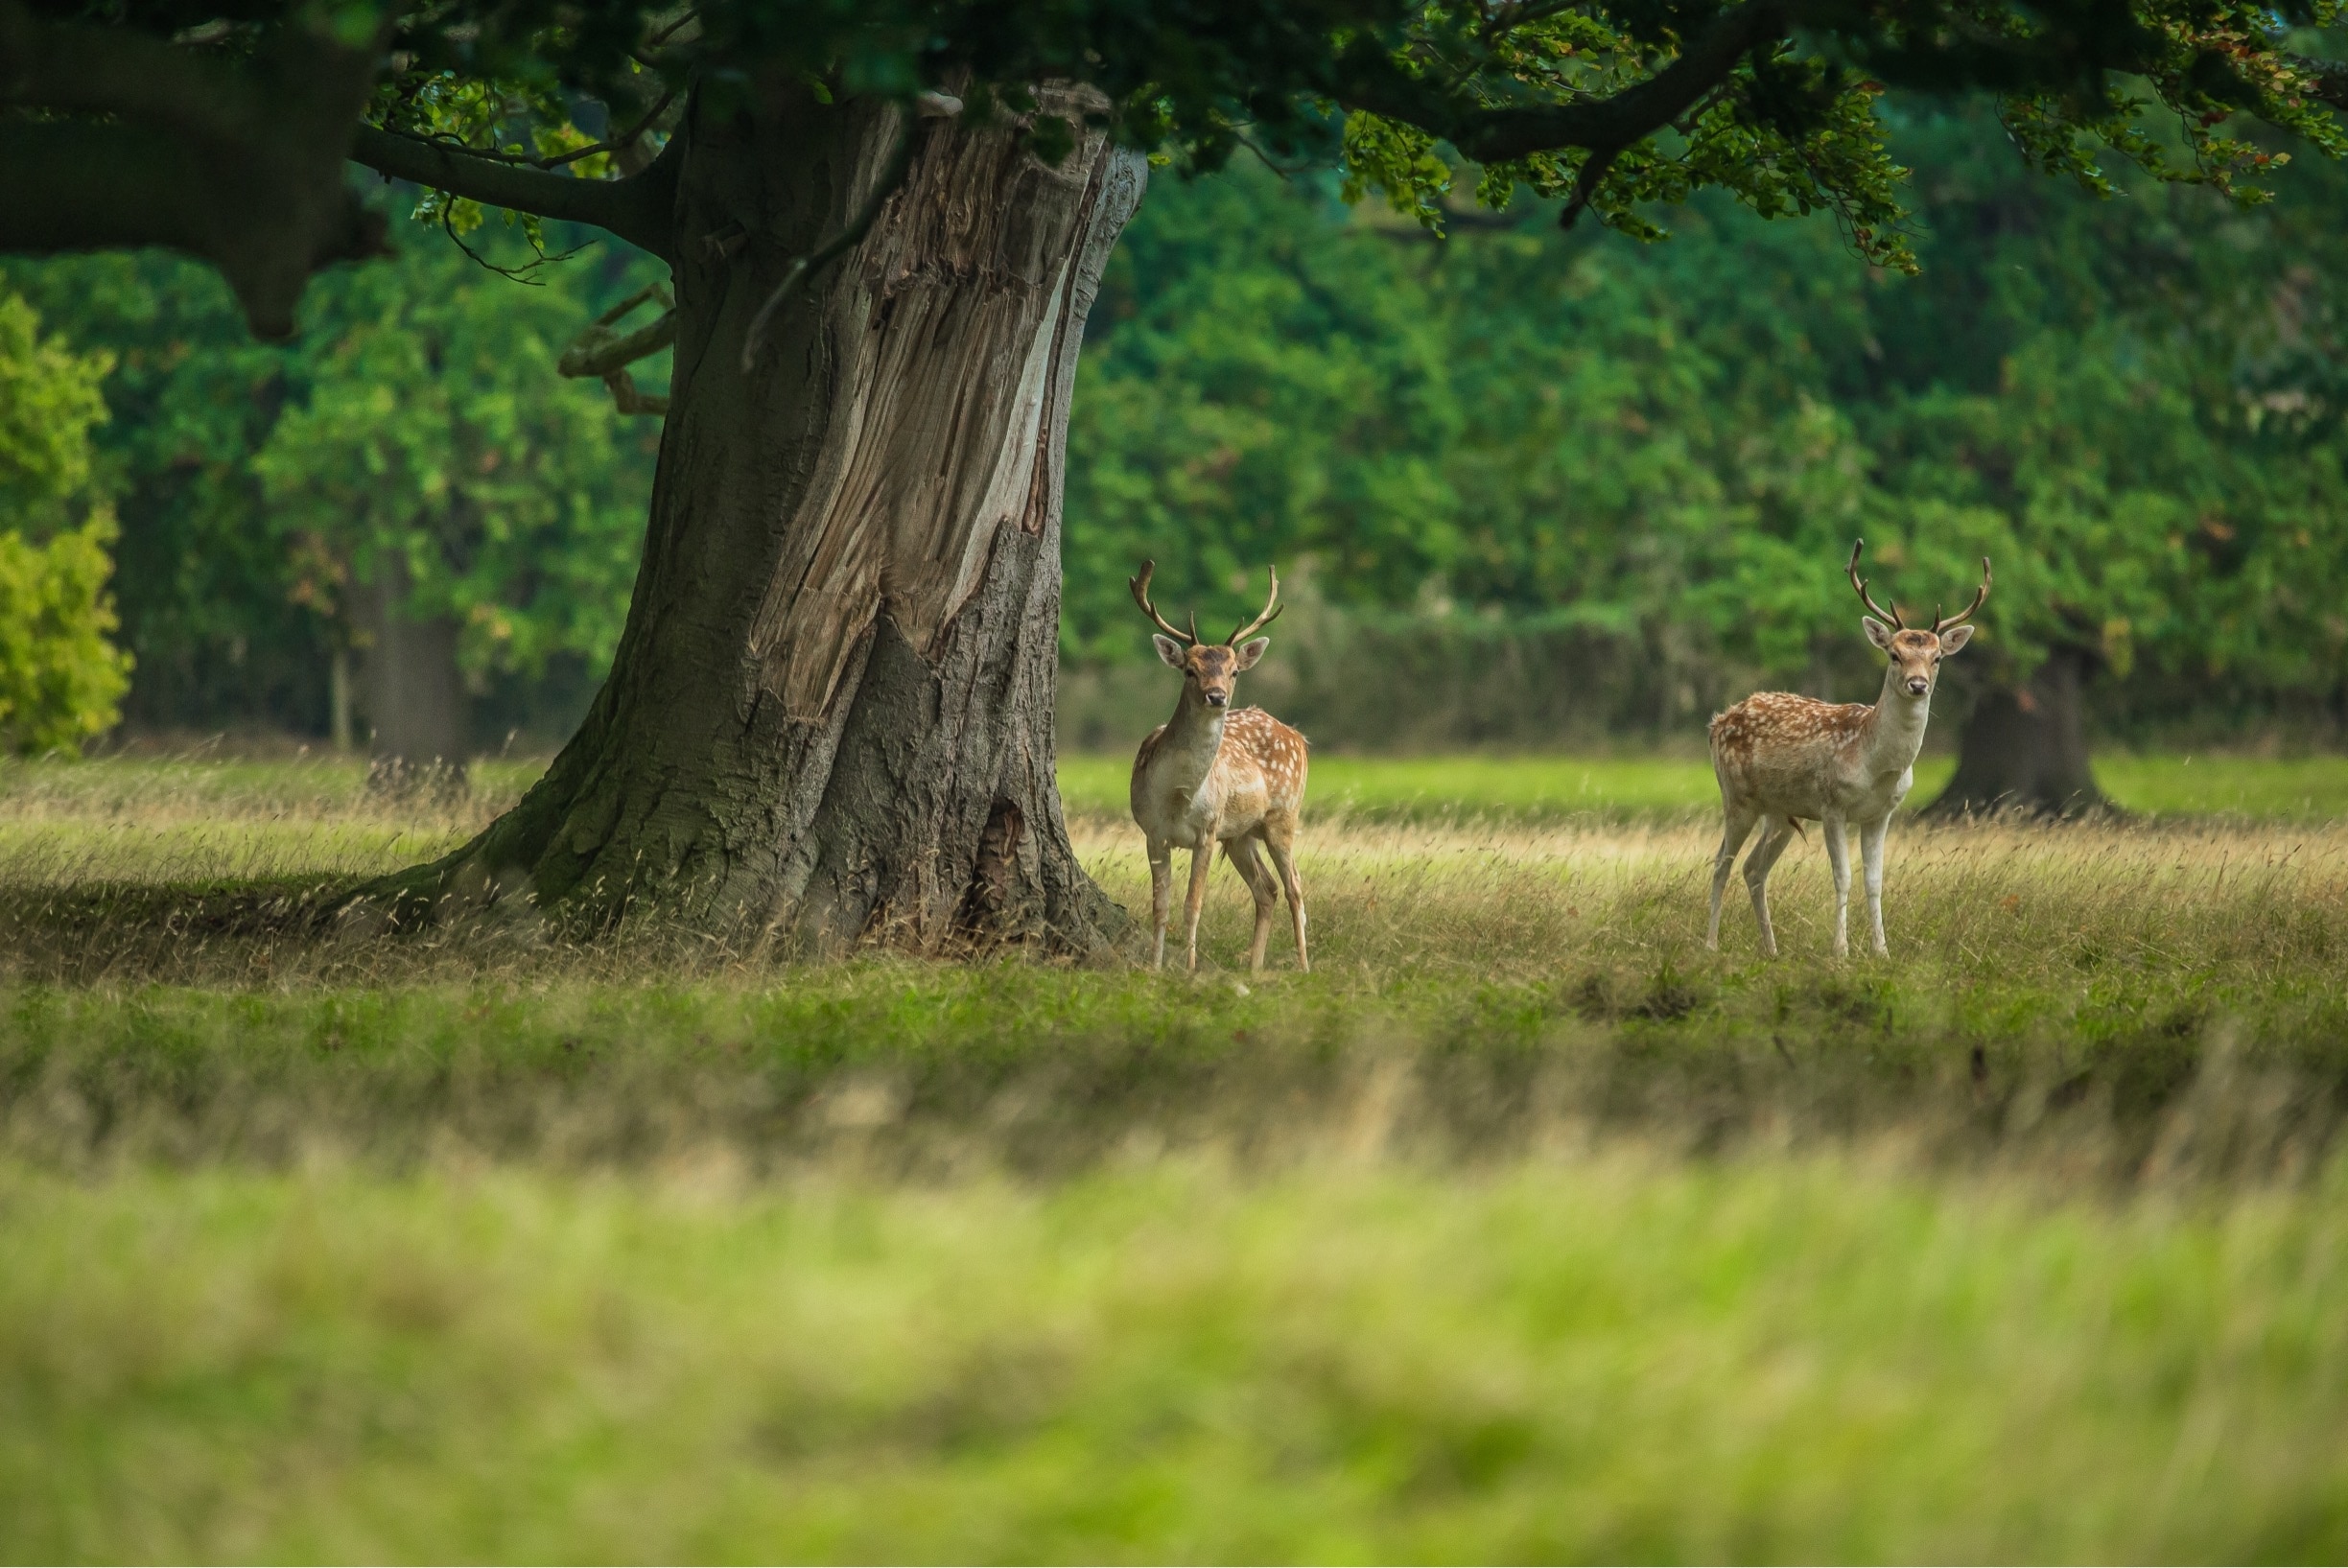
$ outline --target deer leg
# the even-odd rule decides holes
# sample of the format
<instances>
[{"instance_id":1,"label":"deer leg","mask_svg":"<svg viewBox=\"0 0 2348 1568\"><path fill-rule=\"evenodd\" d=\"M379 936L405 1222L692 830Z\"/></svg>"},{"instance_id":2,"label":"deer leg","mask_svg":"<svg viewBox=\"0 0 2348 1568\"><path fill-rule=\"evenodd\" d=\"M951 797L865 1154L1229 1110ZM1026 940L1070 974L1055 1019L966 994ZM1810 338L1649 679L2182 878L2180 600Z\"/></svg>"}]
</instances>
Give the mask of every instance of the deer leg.
<instances>
[{"instance_id":1,"label":"deer leg","mask_svg":"<svg viewBox=\"0 0 2348 1568\"><path fill-rule=\"evenodd\" d=\"M1252 972L1262 970L1274 915L1280 899L1277 878L1258 856L1256 839L1254 835L1243 835L1225 844L1226 854L1248 886L1255 902L1255 926L1250 952L1249 966Z\"/></svg>"},{"instance_id":2,"label":"deer leg","mask_svg":"<svg viewBox=\"0 0 2348 1568\"><path fill-rule=\"evenodd\" d=\"M1847 926L1850 877L1848 831L1846 823L1841 817L1826 817L1821 826L1836 893L1836 910L1833 952L1836 957L1848 956Z\"/></svg>"},{"instance_id":3,"label":"deer leg","mask_svg":"<svg viewBox=\"0 0 2348 1568\"><path fill-rule=\"evenodd\" d=\"M1717 950L1724 895L1736 856L1754 826L1757 814L1748 808L1725 808L1725 825L1723 840L1714 863L1706 943L1707 949Z\"/></svg>"},{"instance_id":4,"label":"deer leg","mask_svg":"<svg viewBox=\"0 0 2348 1568\"><path fill-rule=\"evenodd\" d=\"M1889 815L1881 819L1861 825L1860 837L1865 889L1870 924L1873 953L1879 956L1889 956L1882 916L1882 892L1884 874L1884 854Z\"/></svg>"},{"instance_id":5,"label":"deer leg","mask_svg":"<svg viewBox=\"0 0 2348 1568\"><path fill-rule=\"evenodd\" d=\"M1777 957L1777 947L1768 904L1766 886L1773 865L1793 837L1793 825L1789 818L1774 818L1764 825L1762 837L1746 859L1744 871L1759 928L1761 951L1765 957Z\"/></svg>"},{"instance_id":6,"label":"deer leg","mask_svg":"<svg viewBox=\"0 0 2348 1568\"><path fill-rule=\"evenodd\" d=\"M1197 966L1197 937L1209 878L1213 860L1217 841L1210 831L1201 834L1200 847L1192 852L1191 872L1186 905L1186 967L1194 973Z\"/></svg>"},{"instance_id":7,"label":"deer leg","mask_svg":"<svg viewBox=\"0 0 2348 1568\"><path fill-rule=\"evenodd\" d=\"M1146 844L1152 882L1152 913L1154 943L1153 968L1162 969L1166 936L1169 921L1172 874L1170 842L1152 837Z\"/></svg>"},{"instance_id":8,"label":"deer leg","mask_svg":"<svg viewBox=\"0 0 2348 1568\"><path fill-rule=\"evenodd\" d=\"M1280 821L1267 820L1260 834L1285 892L1290 909L1300 971L1309 971L1306 937L1307 923L1303 886L1293 856L1295 823L1293 818Z\"/></svg>"}]
</instances>

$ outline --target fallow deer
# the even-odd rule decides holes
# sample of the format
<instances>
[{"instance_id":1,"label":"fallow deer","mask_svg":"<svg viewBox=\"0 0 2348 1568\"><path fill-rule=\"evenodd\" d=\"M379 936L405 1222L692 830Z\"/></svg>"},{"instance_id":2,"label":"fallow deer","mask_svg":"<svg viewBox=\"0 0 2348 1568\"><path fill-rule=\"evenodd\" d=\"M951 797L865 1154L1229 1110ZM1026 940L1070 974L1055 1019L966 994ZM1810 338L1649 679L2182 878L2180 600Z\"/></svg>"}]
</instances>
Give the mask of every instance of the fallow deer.
<instances>
[{"instance_id":1,"label":"fallow deer","mask_svg":"<svg viewBox=\"0 0 2348 1568\"><path fill-rule=\"evenodd\" d=\"M1990 562L1983 558L1983 581L1971 604L1956 618L1938 617L1930 630L1906 627L1896 609L1887 612L1874 602L1857 570L1864 540L1856 542L1845 573L1869 614L1862 619L1865 634L1890 660L1876 704L1833 704L1784 692L1758 692L1715 716L1710 725L1710 753L1722 794L1726 829L1713 869L1706 947L1717 949L1724 894L1736 854L1758 821L1764 830L1744 866L1765 956L1777 954L1765 887L1772 869L1802 819L1820 821L1836 890L1835 955L1846 955L1849 891L1847 827L1858 827L1874 954L1888 954L1881 909L1884 843L1890 818L1910 790L1940 663L1963 647L1975 629L1967 623L1984 603L1991 586Z\"/></svg>"},{"instance_id":2,"label":"fallow deer","mask_svg":"<svg viewBox=\"0 0 2348 1568\"><path fill-rule=\"evenodd\" d=\"M1273 919L1283 887L1291 913L1300 971L1308 969L1304 899L1292 853L1307 777L1306 741L1298 732L1258 710L1231 708L1236 676L1258 663L1270 639L1254 636L1281 613L1276 571L1264 610L1218 644L1199 640L1194 611L1186 633L1157 613L1147 591L1155 561L1146 561L1129 585L1137 603L1158 629L1153 642L1162 660L1186 677L1174 716L1148 735L1136 757L1130 790L1131 811L1145 835L1151 871L1154 965L1163 966L1175 847L1192 851L1186 912L1187 965L1196 970L1198 926L1214 850L1219 843L1251 890L1256 914L1249 969L1261 970ZM1258 847L1268 854L1278 878L1257 857Z\"/></svg>"}]
</instances>

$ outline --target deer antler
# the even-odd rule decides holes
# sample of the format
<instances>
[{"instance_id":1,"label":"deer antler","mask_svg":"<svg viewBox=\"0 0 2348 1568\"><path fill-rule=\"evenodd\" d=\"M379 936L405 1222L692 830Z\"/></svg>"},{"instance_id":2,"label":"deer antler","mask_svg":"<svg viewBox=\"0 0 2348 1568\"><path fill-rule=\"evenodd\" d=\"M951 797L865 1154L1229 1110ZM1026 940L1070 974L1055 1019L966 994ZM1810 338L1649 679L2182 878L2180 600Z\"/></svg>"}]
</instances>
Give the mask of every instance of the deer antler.
<instances>
[{"instance_id":1,"label":"deer antler","mask_svg":"<svg viewBox=\"0 0 2348 1568\"><path fill-rule=\"evenodd\" d=\"M1932 630L1937 634L1969 620L1984 602L1991 586L1992 578L1989 559L1984 556L1982 560L1984 574L1983 582L1972 602L1963 612L1953 618L1939 619L1936 605L1936 620Z\"/></svg>"},{"instance_id":2,"label":"deer antler","mask_svg":"<svg viewBox=\"0 0 2348 1568\"><path fill-rule=\"evenodd\" d=\"M1139 576L1129 579L1129 587L1138 605L1164 634L1196 646L1199 642L1195 627L1195 612L1191 616L1192 627L1187 633L1170 623L1155 609L1147 591L1155 569L1154 559L1144 560Z\"/></svg>"},{"instance_id":3,"label":"deer antler","mask_svg":"<svg viewBox=\"0 0 2348 1568\"><path fill-rule=\"evenodd\" d=\"M1869 611L1879 620L1887 622L1895 630L1906 630L1895 607L1888 613L1873 601L1867 591L1867 581L1859 576L1857 567L1864 545L1864 539L1855 540L1852 553L1846 567L1846 573L1854 589Z\"/></svg>"},{"instance_id":4,"label":"deer antler","mask_svg":"<svg viewBox=\"0 0 2348 1568\"><path fill-rule=\"evenodd\" d=\"M1284 607L1280 602L1277 571L1268 567L1270 590L1264 610L1254 619L1235 630L1228 640L1229 645L1234 646L1275 620Z\"/></svg>"}]
</instances>

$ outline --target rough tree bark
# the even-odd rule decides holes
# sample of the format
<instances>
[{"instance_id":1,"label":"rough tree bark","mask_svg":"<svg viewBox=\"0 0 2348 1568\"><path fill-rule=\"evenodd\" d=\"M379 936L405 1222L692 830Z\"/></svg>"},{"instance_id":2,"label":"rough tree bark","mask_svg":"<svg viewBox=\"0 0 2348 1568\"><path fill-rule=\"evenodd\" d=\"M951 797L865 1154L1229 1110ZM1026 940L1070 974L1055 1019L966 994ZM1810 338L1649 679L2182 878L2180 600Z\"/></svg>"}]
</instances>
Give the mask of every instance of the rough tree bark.
<instances>
[{"instance_id":1,"label":"rough tree bark","mask_svg":"<svg viewBox=\"0 0 2348 1568\"><path fill-rule=\"evenodd\" d=\"M528 908L574 932L654 915L754 949L828 950L874 934L922 949L1027 935L1080 953L1111 941L1125 920L1079 868L1062 822L1053 754L1063 449L1078 344L1109 249L1141 196L1146 164L1088 129L1057 168L1038 160L1018 125L903 120L888 104L823 105L796 84L722 114L697 103L679 132L673 242L677 333L672 386L644 560L616 664L580 731L524 801L465 849L367 901L375 910ZM792 265L851 224L894 165L901 133L913 137L907 175L861 244L792 290L749 371L741 359L749 324ZM1044 92L1042 110L1081 122L1082 101L1075 89Z\"/></svg>"},{"instance_id":2,"label":"rough tree bark","mask_svg":"<svg viewBox=\"0 0 2348 1568\"><path fill-rule=\"evenodd\" d=\"M2026 687L1995 687L1983 692L1960 733L1958 767L1947 787L1923 812L1928 817L1944 818L2007 811L2064 818L2110 808L2093 778L2085 737L2082 690L2093 668L2093 655L2079 648L2057 647Z\"/></svg>"},{"instance_id":3,"label":"rough tree bark","mask_svg":"<svg viewBox=\"0 0 2348 1568\"><path fill-rule=\"evenodd\" d=\"M370 788L398 794L421 788L437 793L462 791L469 747L469 705L458 661L458 624L448 617L415 620L402 610L410 586L403 563L391 554L363 596L361 618L368 639L363 667L370 738Z\"/></svg>"}]
</instances>

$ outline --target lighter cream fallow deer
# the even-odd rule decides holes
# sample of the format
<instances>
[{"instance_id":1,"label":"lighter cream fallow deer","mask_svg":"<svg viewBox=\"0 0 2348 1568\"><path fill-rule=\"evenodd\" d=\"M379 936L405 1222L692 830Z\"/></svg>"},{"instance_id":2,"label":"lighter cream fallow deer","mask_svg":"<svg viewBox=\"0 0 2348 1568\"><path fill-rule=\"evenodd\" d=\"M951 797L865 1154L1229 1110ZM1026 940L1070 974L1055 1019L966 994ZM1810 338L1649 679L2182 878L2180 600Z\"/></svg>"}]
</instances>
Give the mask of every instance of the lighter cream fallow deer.
<instances>
[{"instance_id":1,"label":"lighter cream fallow deer","mask_svg":"<svg viewBox=\"0 0 2348 1568\"><path fill-rule=\"evenodd\" d=\"M1867 639L1890 658L1876 704L1832 704L1790 693L1758 692L1713 717L1709 747L1723 800L1725 830L1713 868L1707 947L1717 949L1724 894L1736 854L1757 822L1763 834L1746 860L1745 870L1765 956L1777 953L1765 888L1772 869L1802 819L1820 821L1836 891L1835 955L1846 955L1849 893L1847 829L1858 827L1874 953L1888 953L1881 908L1884 844L1890 818L1913 785L1913 764L1922 744L1940 662L1964 647L1974 628L1966 623L1984 604L1991 585L1990 562L1983 558L1983 581L1970 606L1955 618L1937 618L1930 630L1906 627L1895 607L1888 613L1874 602L1857 570L1864 540L1855 543L1845 573L1868 612L1862 624Z\"/></svg>"},{"instance_id":2,"label":"lighter cream fallow deer","mask_svg":"<svg viewBox=\"0 0 2348 1568\"><path fill-rule=\"evenodd\" d=\"M1259 661L1270 639L1254 636L1280 613L1276 571L1264 610L1220 644L1200 642L1193 612L1187 633L1168 622L1156 610L1147 592L1155 561L1144 561L1139 575L1129 582L1135 600L1159 630L1153 640L1162 660L1186 677L1174 717L1149 734L1137 754L1129 795L1133 815L1145 835L1152 879L1154 963L1162 967L1170 904L1173 849L1192 851L1186 910L1187 967L1196 969L1198 926L1214 850L1219 843L1249 887L1256 910L1249 968L1261 970L1272 923L1283 887L1291 913L1300 969L1308 969L1305 908L1293 851L1307 772L1306 744L1302 735L1259 710L1231 708L1235 678ZM1258 847L1268 854L1278 878L1257 856Z\"/></svg>"}]
</instances>

